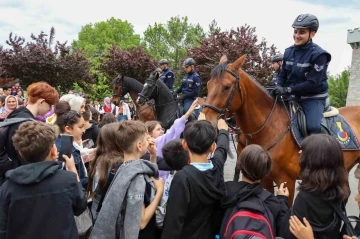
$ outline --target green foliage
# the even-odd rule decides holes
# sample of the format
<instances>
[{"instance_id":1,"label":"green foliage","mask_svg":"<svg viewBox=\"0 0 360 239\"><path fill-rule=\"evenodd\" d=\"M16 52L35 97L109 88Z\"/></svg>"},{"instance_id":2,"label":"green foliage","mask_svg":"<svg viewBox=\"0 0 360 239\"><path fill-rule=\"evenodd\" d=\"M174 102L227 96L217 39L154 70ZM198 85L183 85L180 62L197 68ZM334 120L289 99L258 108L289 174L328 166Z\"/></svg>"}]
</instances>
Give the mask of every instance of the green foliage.
<instances>
[{"instance_id":1,"label":"green foliage","mask_svg":"<svg viewBox=\"0 0 360 239\"><path fill-rule=\"evenodd\" d=\"M192 47L199 46L200 42L204 39L205 35L203 28L198 24L195 25L188 22L188 17L181 17L177 16L171 18L166 24L156 23L152 26L150 24L145 31L143 40L148 52L157 60L164 58L168 59L171 63L170 66L178 77L179 80L180 74L183 74L182 67L182 61L187 57L187 49Z\"/></svg>"},{"instance_id":2,"label":"green foliage","mask_svg":"<svg viewBox=\"0 0 360 239\"><path fill-rule=\"evenodd\" d=\"M122 49L127 49L136 46L140 46L140 36L134 32L133 26L129 22L116 19L112 17L108 20L95 23L94 24L90 23L82 27L82 28L78 35L78 40L73 41L72 46L74 48L81 48L85 50L87 56L93 59L98 57L105 53L108 48L115 44Z\"/></svg>"},{"instance_id":3,"label":"green foliage","mask_svg":"<svg viewBox=\"0 0 360 239\"><path fill-rule=\"evenodd\" d=\"M105 57L105 56L112 47L114 45L123 50L132 48L140 45L140 36L135 33L133 26L129 22L116 19L112 17L108 20L95 23L94 24L90 23L82 27L82 28L78 35L78 40L72 42L72 46L74 50L80 48L84 50L89 59L92 64L91 71L96 77L96 84L92 85L91 90L90 98L97 98L101 99L112 94L109 81L100 71L101 58Z\"/></svg>"},{"instance_id":4,"label":"green foliage","mask_svg":"<svg viewBox=\"0 0 360 239\"><path fill-rule=\"evenodd\" d=\"M348 68L339 74L335 76L330 76L328 80L329 88L329 94L331 102L331 105L338 108L343 107L346 105L346 101L347 97L349 83L350 73L350 69Z\"/></svg>"}]
</instances>

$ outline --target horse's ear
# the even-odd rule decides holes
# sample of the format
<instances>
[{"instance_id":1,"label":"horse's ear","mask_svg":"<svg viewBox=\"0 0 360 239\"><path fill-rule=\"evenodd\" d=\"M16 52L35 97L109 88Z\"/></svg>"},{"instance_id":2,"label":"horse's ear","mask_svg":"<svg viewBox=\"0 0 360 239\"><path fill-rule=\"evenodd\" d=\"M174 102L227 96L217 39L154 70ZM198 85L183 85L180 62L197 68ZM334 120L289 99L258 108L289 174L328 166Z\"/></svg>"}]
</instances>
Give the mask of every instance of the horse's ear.
<instances>
[{"instance_id":1,"label":"horse's ear","mask_svg":"<svg viewBox=\"0 0 360 239\"><path fill-rule=\"evenodd\" d=\"M226 55L225 54L221 56L223 57L220 58L219 64L223 63L228 61L228 59Z\"/></svg>"},{"instance_id":2,"label":"horse's ear","mask_svg":"<svg viewBox=\"0 0 360 239\"><path fill-rule=\"evenodd\" d=\"M246 57L246 54L245 54L239 58L234 62L232 66L233 66L233 67L236 71L240 69L243 65L245 61Z\"/></svg>"}]
</instances>

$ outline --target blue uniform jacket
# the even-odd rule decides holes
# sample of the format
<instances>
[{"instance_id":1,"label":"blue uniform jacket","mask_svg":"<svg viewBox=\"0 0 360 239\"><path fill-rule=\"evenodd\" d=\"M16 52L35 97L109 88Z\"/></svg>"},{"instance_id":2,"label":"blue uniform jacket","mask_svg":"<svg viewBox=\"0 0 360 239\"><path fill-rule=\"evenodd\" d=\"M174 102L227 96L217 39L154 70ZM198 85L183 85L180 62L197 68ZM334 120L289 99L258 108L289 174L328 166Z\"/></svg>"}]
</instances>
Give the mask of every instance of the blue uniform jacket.
<instances>
[{"instance_id":1,"label":"blue uniform jacket","mask_svg":"<svg viewBox=\"0 0 360 239\"><path fill-rule=\"evenodd\" d=\"M192 72L185 74L181 86L175 91L178 93L182 92L182 99L184 100L190 98L195 98L199 96L201 84L201 78L197 72L196 71L192 71Z\"/></svg>"},{"instance_id":2,"label":"blue uniform jacket","mask_svg":"<svg viewBox=\"0 0 360 239\"><path fill-rule=\"evenodd\" d=\"M311 41L303 46L296 46L294 45L286 49L284 55L282 69L277 79L278 86L290 87L292 91L291 93L298 97L305 98L326 98L328 90L327 73L328 64L331 60L331 55Z\"/></svg>"},{"instance_id":3,"label":"blue uniform jacket","mask_svg":"<svg viewBox=\"0 0 360 239\"><path fill-rule=\"evenodd\" d=\"M174 74L170 68L165 69L167 70L162 71L160 78L160 80L166 84L169 89L169 90L173 90L173 86L175 79L175 78Z\"/></svg>"}]
</instances>

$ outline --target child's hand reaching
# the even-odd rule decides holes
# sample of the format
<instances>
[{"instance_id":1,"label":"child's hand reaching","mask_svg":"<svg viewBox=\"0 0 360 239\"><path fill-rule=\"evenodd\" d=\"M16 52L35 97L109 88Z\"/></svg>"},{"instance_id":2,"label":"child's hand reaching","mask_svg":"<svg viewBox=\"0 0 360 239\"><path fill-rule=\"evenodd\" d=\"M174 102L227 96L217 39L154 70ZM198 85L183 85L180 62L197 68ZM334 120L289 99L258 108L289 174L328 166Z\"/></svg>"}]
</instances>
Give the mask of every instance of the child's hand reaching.
<instances>
[{"instance_id":1,"label":"child's hand reaching","mask_svg":"<svg viewBox=\"0 0 360 239\"><path fill-rule=\"evenodd\" d=\"M155 139L151 137L147 137L149 138L147 139L149 144L148 149L151 155L156 155L157 151L157 149L155 143Z\"/></svg>"},{"instance_id":2,"label":"child's hand reaching","mask_svg":"<svg viewBox=\"0 0 360 239\"><path fill-rule=\"evenodd\" d=\"M219 119L217 125L218 129L220 130L222 129L228 131L229 128L225 120L223 119Z\"/></svg>"}]
</instances>

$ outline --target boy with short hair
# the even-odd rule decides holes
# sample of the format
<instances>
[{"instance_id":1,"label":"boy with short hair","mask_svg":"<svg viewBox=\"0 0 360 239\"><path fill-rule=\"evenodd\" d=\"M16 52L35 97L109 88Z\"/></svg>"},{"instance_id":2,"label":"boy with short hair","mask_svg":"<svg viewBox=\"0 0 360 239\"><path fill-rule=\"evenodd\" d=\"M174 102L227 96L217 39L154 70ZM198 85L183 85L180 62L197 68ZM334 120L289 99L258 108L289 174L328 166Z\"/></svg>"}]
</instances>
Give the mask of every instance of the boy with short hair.
<instances>
[{"instance_id":1,"label":"boy with short hair","mask_svg":"<svg viewBox=\"0 0 360 239\"><path fill-rule=\"evenodd\" d=\"M52 126L40 122L30 121L22 124L14 135L13 140L15 148L28 164L21 166L6 173L7 180L0 189L0 238L34 238L41 239L54 238L59 239L78 238L78 232L75 224L74 215L78 216L86 209L87 205L86 196L80 183L74 163L73 158L64 157L66 161L65 165L67 170L62 170L63 165L57 161L58 155L57 149L55 145L55 141L57 137L57 130Z\"/></svg>"},{"instance_id":2,"label":"boy with short hair","mask_svg":"<svg viewBox=\"0 0 360 239\"><path fill-rule=\"evenodd\" d=\"M186 239L214 238L218 231L221 223L218 216L220 199L226 194L223 173L224 166L229 148L228 126L224 120L220 119L217 126L219 130L218 134L213 126L207 120L201 120L187 124L184 131L184 139L182 142L184 149L189 151L190 164L183 167L184 168L176 173L171 184L164 223L162 238L167 239L188 238ZM209 161L207 156L215 151L214 155Z\"/></svg>"},{"instance_id":3,"label":"boy with short hair","mask_svg":"<svg viewBox=\"0 0 360 239\"><path fill-rule=\"evenodd\" d=\"M170 141L162 148L163 158L167 165L173 170L167 178L164 185L164 192L160 203L157 209L156 214L156 222L158 227L161 228L163 227L164 218L166 214L166 209L171 183L176 172L182 169L186 165L188 164L189 158L189 153L183 148L181 139L175 139Z\"/></svg>"},{"instance_id":4,"label":"boy with short hair","mask_svg":"<svg viewBox=\"0 0 360 239\"><path fill-rule=\"evenodd\" d=\"M149 135L144 123L139 121L132 121L128 120L118 124L116 131L116 143L123 154L123 162L117 171L107 192L90 237L96 239L133 238L150 239L155 238L155 232L156 228L155 221L155 211L159 203L163 193L164 184L161 178L151 180L150 177L154 177L158 178L158 170L157 165L152 162L157 160L154 156L150 162L142 159L140 159L149 148L152 156L156 155L155 141ZM151 189L155 188L156 192Z\"/></svg>"}]
</instances>

